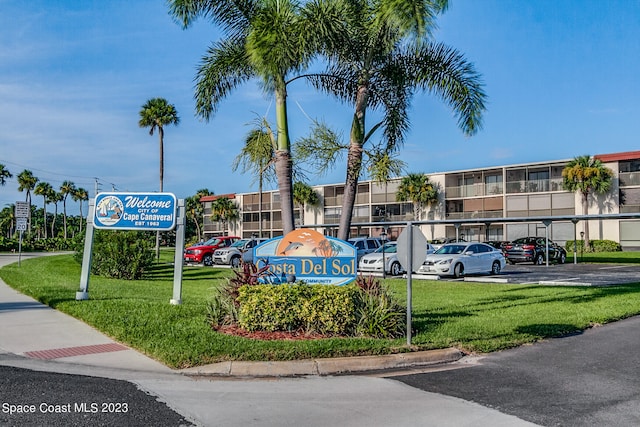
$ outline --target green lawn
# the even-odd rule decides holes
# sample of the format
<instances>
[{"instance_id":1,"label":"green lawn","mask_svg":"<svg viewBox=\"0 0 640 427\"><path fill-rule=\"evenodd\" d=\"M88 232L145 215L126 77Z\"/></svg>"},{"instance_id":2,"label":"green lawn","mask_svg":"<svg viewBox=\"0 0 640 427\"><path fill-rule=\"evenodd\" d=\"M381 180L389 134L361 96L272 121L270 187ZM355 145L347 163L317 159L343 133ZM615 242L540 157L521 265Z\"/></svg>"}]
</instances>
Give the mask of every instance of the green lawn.
<instances>
[{"instance_id":1,"label":"green lawn","mask_svg":"<svg viewBox=\"0 0 640 427\"><path fill-rule=\"evenodd\" d=\"M15 264L0 269L0 277L12 287L42 302L82 320L114 338L174 368L181 368L228 360L288 360L309 358L388 353L409 350L405 346L405 339L390 340L357 338L334 338L300 341L261 341L224 335L213 331L206 323L206 305L213 286L232 275L229 269L189 267L184 269L182 306L169 305L173 288L173 267L166 263L158 264L144 281L123 281L91 276L88 301L74 301L80 278L80 267L69 254L24 260L20 268ZM595 324L601 324L640 314L640 284L601 288L561 287L433 281L413 281L413 316L414 334L412 349L430 349L454 346L470 352L490 352L542 339L583 330ZM387 279L386 282L401 299L405 299L406 279ZM171 260L170 253L163 253L162 261Z\"/></svg>"}]
</instances>

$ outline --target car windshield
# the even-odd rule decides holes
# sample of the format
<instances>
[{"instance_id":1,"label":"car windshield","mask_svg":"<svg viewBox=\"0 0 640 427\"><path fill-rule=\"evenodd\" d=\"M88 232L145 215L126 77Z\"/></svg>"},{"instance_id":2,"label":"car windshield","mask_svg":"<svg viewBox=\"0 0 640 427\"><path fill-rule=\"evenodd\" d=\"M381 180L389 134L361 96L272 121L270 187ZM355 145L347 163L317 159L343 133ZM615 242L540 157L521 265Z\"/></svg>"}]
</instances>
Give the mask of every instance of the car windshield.
<instances>
[{"instance_id":1,"label":"car windshield","mask_svg":"<svg viewBox=\"0 0 640 427\"><path fill-rule=\"evenodd\" d=\"M387 243L374 251L377 253L382 253L384 247L384 252L387 253L396 253L397 251L397 244L393 243Z\"/></svg>"},{"instance_id":2,"label":"car windshield","mask_svg":"<svg viewBox=\"0 0 640 427\"><path fill-rule=\"evenodd\" d=\"M239 240L235 242L230 246L233 247L242 247L250 240Z\"/></svg>"},{"instance_id":3,"label":"car windshield","mask_svg":"<svg viewBox=\"0 0 640 427\"><path fill-rule=\"evenodd\" d=\"M213 238L208 240L201 245L204 245L211 246L219 244L221 240L217 238Z\"/></svg>"},{"instance_id":4,"label":"car windshield","mask_svg":"<svg viewBox=\"0 0 640 427\"><path fill-rule=\"evenodd\" d=\"M443 246L433 253L438 254L458 254L462 253L465 249L467 245L458 245L452 244L454 245L447 245Z\"/></svg>"}]
</instances>

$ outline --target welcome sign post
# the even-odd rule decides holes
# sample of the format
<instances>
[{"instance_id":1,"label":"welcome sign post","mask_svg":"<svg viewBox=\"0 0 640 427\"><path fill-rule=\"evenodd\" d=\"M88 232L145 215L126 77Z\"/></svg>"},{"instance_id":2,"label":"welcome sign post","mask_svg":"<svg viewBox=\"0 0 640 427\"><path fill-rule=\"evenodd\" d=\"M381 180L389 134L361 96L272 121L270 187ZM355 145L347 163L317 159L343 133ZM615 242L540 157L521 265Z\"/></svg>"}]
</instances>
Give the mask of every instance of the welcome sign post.
<instances>
[{"instance_id":1,"label":"welcome sign post","mask_svg":"<svg viewBox=\"0 0 640 427\"><path fill-rule=\"evenodd\" d=\"M91 258L95 229L158 231L169 231L176 228L176 248L174 262L174 278L173 299L169 302L176 305L181 303L182 272L183 260L182 251L177 249L184 247L185 223L185 206L184 199L177 200L173 193L118 193L98 193L95 199L90 201L88 214L81 276L80 289L76 294L76 300L88 300L88 289L91 266Z\"/></svg>"}]
</instances>

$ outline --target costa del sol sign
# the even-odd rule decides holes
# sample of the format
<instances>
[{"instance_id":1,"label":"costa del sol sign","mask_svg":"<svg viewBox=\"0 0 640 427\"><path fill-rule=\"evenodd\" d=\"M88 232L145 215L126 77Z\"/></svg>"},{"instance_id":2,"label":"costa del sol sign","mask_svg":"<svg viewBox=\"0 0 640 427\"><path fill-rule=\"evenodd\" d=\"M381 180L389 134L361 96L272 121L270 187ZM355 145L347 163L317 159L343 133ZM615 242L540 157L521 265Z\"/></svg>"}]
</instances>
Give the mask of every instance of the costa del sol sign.
<instances>
[{"instance_id":1,"label":"costa del sol sign","mask_svg":"<svg viewBox=\"0 0 640 427\"><path fill-rule=\"evenodd\" d=\"M356 258L356 251L353 246L341 240L323 235L315 230L307 229L297 229L284 236L271 239L254 248L254 260L259 267L269 265L269 273L276 281L283 282L295 280L301 280L310 284L344 285L354 280L357 274Z\"/></svg>"}]
</instances>

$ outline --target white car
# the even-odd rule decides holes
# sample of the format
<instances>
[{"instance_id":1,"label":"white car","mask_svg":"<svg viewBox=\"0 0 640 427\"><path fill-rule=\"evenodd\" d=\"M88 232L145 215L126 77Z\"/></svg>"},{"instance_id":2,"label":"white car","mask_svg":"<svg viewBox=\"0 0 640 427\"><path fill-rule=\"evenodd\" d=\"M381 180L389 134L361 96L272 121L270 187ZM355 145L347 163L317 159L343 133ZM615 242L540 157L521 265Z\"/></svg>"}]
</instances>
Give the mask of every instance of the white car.
<instances>
[{"instance_id":1,"label":"white car","mask_svg":"<svg viewBox=\"0 0 640 427\"><path fill-rule=\"evenodd\" d=\"M454 243L446 244L432 254L428 255L426 259L418 271L419 274L451 275L458 278L470 273L488 273L494 275L499 274L506 264L503 252L485 243L471 242Z\"/></svg>"},{"instance_id":2,"label":"white car","mask_svg":"<svg viewBox=\"0 0 640 427\"><path fill-rule=\"evenodd\" d=\"M215 250L212 258L214 263L217 264L229 265L234 268L237 268L241 262L249 263L253 262L253 248L268 239L260 238L257 239L242 239L235 242L232 245L228 247Z\"/></svg>"},{"instance_id":3,"label":"white car","mask_svg":"<svg viewBox=\"0 0 640 427\"><path fill-rule=\"evenodd\" d=\"M386 265L386 273L396 277L405 271L398 260L397 253L397 242L386 242L384 245L384 261ZM373 272L382 273L383 257L382 246L375 251L366 255L363 255L358 264L358 270L362 272ZM425 255L435 252L431 244L427 244Z\"/></svg>"},{"instance_id":4,"label":"white car","mask_svg":"<svg viewBox=\"0 0 640 427\"><path fill-rule=\"evenodd\" d=\"M361 256L358 266L358 270L362 272L372 272L383 273L383 247L384 249L385 272L393 276L399 275L404 271L397 257L397 242L386 242L385 244L374 251L374 252Z\"/></svg>"}]
</instances>

